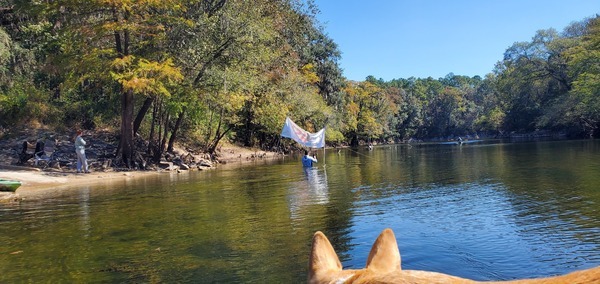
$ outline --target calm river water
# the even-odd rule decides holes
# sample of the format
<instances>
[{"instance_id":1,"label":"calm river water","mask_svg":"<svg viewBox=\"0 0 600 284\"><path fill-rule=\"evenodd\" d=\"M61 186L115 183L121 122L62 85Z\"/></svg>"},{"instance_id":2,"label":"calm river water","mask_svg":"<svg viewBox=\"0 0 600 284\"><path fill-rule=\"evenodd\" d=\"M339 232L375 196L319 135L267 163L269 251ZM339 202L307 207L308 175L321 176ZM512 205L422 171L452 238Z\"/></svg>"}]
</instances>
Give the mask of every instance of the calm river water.
<instances>
[{"instance_id":1,"label":"calm river water","mask_svg":"<svg viewBox=\"0 0 600 284\"><path fill-rule=\"evenodd\" d=\"M0 204L0 283L305 283L311 236L319 229L328 236L346 268L364 268L371 245L384 228L392 228L398 240L403 268L436 271L479 280L502 280L560 274L600 265L600 140L506 143L476 143L460 145L396 145L375 147L372 151L361 149L328 150L323 164L323 151L319 151L320 166L304 171L298 157L259 161L252 165L238 167L227 165L213 171L165 174L116 183L66 189L42 199L26 201L15 205Z\"/></svg>"}]
</instances>

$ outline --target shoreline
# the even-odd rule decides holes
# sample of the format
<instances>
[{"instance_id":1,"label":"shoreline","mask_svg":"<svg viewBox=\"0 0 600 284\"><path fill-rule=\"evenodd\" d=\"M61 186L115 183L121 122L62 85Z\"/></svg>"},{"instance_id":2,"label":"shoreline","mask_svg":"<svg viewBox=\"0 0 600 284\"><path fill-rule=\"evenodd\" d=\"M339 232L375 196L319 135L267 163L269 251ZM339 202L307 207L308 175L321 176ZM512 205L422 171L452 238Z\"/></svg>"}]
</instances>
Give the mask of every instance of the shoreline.
<instances>
[{"instance_id":1,"label":"shoreline","mask_svg":"<svg viewBox=\"0 0 600 284\"><path fill-rule=\"evenodd\" d=\"M137 178L152 175L160 174L162 172L156 171L104 172L94 172L87 174L65 171L54 170L50 171L42 171L36 168L32 168L22 167L18 168L14 166L0 165L0 178L21 181L21 186L14 192L10 192L4 191L0 192L0 203L5 202L18 202L26 200L32 197L41 196L53 189L60 191L65 188L83 185L97 185L103 183Z\"/></svg>"},{"instance_id":2,"label":"shoreline","mask_svg":"<svg viewBox=\"0 0 600 284\"><path fill-rule=\"evenodd\" d=\"M36 199L41 199L67 191L69 188L85 186L99 186L110 183L128 183L137 179L169 173L174 174L185 174L197 171L238 168L257 163L280 160L286 157L296 155L296 151L286 154L237 145L225 141L218 147L213 155L179 145L175 147L171 156L193 161L178 165L165 158L161 163L151 166L149 170L131 169L133 170L111 167L110 159L98 158L113 150L114 138L111 133L102 131L89 132L86 138L90 142L88 158L91 174L76 173L74 162L75 158L72 148L72 141L71 137L63 133L41 128L36 128L14 133L1 141L0 154L0 179L13 180L21 182L21 186L14 192L6 191L0 191L0 203L16 203L27 200ZM30 147L43 137L51 137L55 141L53 154L57 160L67 164L52 164L46 163L42 166L35 166L32 157L23 162L21 155L24 141ZM26 148L28 154L33 150Z\"/></svg>"},{"instance_id":3,"label":"shoreline","mask_svg":"<svg viewBox=\"0 0 600 284\"><path fill-rule=\"evenodd\" d=\"M214 170L232 168L237 168L253 164L257 162L267 162L281 159L287 156L282 155L274 152L256 151L249 149L243 149L237 148L234 150L229 150L220 158L220 163L214 166L195 170L142 170L120 171L109 170L105 171L93 171L90 173L77 173L71 169L63 170L48 168L43 170L35 167L0 164L0 178L8 180L16 180L21 182L21 186L14 192L0 191L0 204L5 203L16 203L27 200L42 198L51 191L55 194L70 188L83 185L97 186L104 183L128 181L140 178L165 174L184 174L192 172L207 170Z\"/></svg>"}]
</instances>

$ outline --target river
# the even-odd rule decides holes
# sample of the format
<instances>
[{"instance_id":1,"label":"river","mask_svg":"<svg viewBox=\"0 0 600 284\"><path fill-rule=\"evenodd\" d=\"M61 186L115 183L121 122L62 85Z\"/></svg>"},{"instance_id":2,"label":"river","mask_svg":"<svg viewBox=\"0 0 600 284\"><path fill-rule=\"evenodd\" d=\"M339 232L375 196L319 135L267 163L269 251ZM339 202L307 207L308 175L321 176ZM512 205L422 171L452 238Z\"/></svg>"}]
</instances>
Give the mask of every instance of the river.
<instances>
[{"instance_id":1,"label":"river","mask_svg":"<svg viewBox=\"0 0 600 284\"><path fill-rule=\"evenodd\" d=\"M390 145L353 149L318 151L319 165L312 169L302 169L299 156L260 160L246 166L226 165L216 170L185 173L166 173L108 185L72 187L44 199L24 201L18 204L0 204L0 283L305 283L311 238L315 231L322 231L329 237L345 268L364 268L372 244L384 227L394 229L405 269L436 271L477 280L504 280L555 275L600 265L600 140L557 141L503 143L499 141L485 141L460 145L446 144Z\"/></svg>"}]
</instances>

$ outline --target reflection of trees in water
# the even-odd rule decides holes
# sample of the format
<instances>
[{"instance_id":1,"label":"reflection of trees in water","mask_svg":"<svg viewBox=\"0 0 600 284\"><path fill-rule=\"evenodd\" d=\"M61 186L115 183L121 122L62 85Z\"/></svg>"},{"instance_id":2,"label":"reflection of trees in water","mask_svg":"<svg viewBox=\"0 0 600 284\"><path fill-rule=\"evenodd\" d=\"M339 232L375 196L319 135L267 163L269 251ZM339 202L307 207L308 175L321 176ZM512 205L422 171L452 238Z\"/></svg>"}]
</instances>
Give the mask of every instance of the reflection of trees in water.
<instances>
[{"instance_id":1,"label":"reflection of trees in water","mask_svg":"<svg viewBox=\"0 0 600 284\"><path fill-rule=\"evenodd\" d=\"M520 217L516 222L523 230L541 232L551 236L561 231L561 235L571 235L571 240L584 241L593 243L598 241L598 230L592 231L583 228L600 228L600 213L597 209L600 202L600 197L597 190L600 179L598 173L600 169L600 142L591 140L561 141L507 144L496 154L496 167L492 170L495 176L505 187L507 192L511 193L511 202L516 213Z\"/></svg>"},{"instance_id":2,"label":"reflection of trees in water","mask_svg":"<svg viewBox=\"0 0 600 284\"><path fill-rule=\"evenodd\" d=\"M328 177L327 170L323 167L313 167L311 168L303 168L303 176L301 180L290 184L288 192L288 200L290 211L290 218L295 222L306 222L310 223L310 227L314 227L313 232L317 230L325 232L334 245L339 257L342 261L351 257L347 254L351 243L350 233L352 229L352 225L350 221L352 217L352 210L354 207L352 194L348 194L347 188L351 185L343 186L338 185L338 190L331 192L328 183ZM350 180L350 176L354 175L353 171L347 172L339 168L334 168L334 174L336 180L341 178L347 182Z\"/></svg>"},{"instance_id":3,"label":"reflection of trees in water","mask_svg":"<svg viewBox=\"0 0 600 284\"><path fill-rule=\"evenodd\" d=\"M565 238L557 248L575 248L585 243L580 250L597 250L598 230L600 226L600 213L597 209L600 199L597 188L600 183L600 141L551 141L528 143L499 143L495 142L461 145L422 145L410 147L402 145L393 145L378 147L373 151L343 150L327 158L330 183L329 202L324 226L318 228L332 240L342 262L353 245L353 232L360 231L354 207L359 200L392 198L399 194L444 194L443 198L460 197L463 191L468 192L472 186L493 186L492 196L505 198L506 212L512 212L508 221L517 226L524 239L531 241L531 246L544 248L549 245L544 243L538 244L536 240L543 242L557 238ZM498 210L498 205L489 204L491 210ZM440 192L440 188L454 189L445 193ZM487 203L494 200L481 199ZM578 256L574 253L563 256ZM486 215L477 213L480 218Z\"/></svg>"}]
</instances>

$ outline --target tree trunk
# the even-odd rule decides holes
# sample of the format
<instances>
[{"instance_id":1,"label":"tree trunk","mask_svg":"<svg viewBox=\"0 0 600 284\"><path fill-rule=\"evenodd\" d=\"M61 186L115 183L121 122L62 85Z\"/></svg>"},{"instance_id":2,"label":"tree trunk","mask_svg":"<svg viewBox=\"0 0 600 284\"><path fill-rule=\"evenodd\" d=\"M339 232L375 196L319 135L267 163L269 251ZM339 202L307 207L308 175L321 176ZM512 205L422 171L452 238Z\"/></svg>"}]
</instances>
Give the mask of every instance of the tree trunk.
<instances>
[{"instance_id":1,"label":"tree trunk","mask_svg":"<svg viewBox=\"0 0 600 284\"><path fill-rule=\"evenodd\" d=\"M114 34L115 40L115 48L120 57L122 57L124 54L122 46L122 43L121 36L118 30L115 30ZM113 15L113 19L114 23L118 23L119 21L118 13L115 7L112 9Z\"/></svg>"},{"instance_id":2,"label":"tree trunk","mask_svg":"<svg viewBox=\"0 0 600 284\"><path fill-rule=\"evenodd\" d=\"M206 141L210 141L211 140L212 132L212 127L214 112L212 109L212 107L209 102L208 107L210 114L208 122L208 128L207 126L208 131L206 137Z\"/></svg>"},{"instance_id":3,"label":"tree trunk","mask_svg":"<svg viewBox=\"0 0 600 284\"><path fill-rule=\"evenodd\" d=\"M351 139L350 146L355 147L359 145L358 133L353 131L350 135L351 137Z\"/></svg>"},{"instance_id":4,"label":"tree trunk","mask_svg":"<svg viewBox=\"0 0 600 284\"><path fill-rule=\"evenodd\" d=\"M121 122L121 139L120 143L122 152L122 157L123 161L128 168L131 168L133 164L133 155L134 151L133 134L133 116L134 96L131 91L126 91L122 93L122 98L121 105L122 103Z\"/></svg>"},{"instance_id":5,"label":"tree trunk","mask_svg":"<svg viewBox=\"0 0 600 284\"><path fill-rule=\"evenodd\" d=\"M168 126L170 118L170 116L168 113L164 121L164 127L161 144L160 145L160 153L161 157L162 155L165 151L166 141L167 143Z\"/></svg>"},{"instance_id":6,"label":"tree trunk","mask_svg":"<svg viewBox=\"0 0 600 284\"><path fill-rule=\"evenodd\" d=\"M218 125L215 134L215 139L219 137L221 135L220 130L221 132L221 127L223 120L223 112L224 112L223 108L221 108Z\"/></svg>"},{"instance_id":7,"label":"tree trunk","mask_svg":"<svg viewBox=\"0 0 600 284\"><path fill-rule=\"evenodd\" d=\"M167 149L167 152L172 152L176 138L177 133L179 128L180 128L181 124L182 121L186 111L186 107L183 107L181 112L178 117L175 125L170 137Z\"/></svg>"},{"instance_id":8,"label":"tree trunk","mask_svg":"<svg viewBox=\"0 0 600 284\"><path fill-rule=\"evenodd\" d=\"M252 101L247 101L245 107L247 111L245 113L244 122L245 126L244 137L242 137L245 146L249 147L253 146L252 143L252 139L254 128L252 121L253 121L252 105Z\"/></svg>"},{"instance_id":9,"label":"tree trunk","mask_svg":"<svg viewBox=\"0 0 600 284\"><path fill-rule=\"evenodd\" d=\"M207 148L208 152L212 154L216 148L220 140L231 128L227 129L222 135L220 131L222 123L223 123L223 114L224 110L225 109L221 108L218 125L215 133L215 137L212 141L210 140L207 141L211 141L208 145Z\"/></svg>"},{"instance_id":10,"label":"tree trunk","mask_svg":"<svg viewBox=\"0 0 600 284\"><path fill-rule=\"evenodd\" d=\"M159 104L155 103L153 109L150 130L148 141L149 141L147 152L148 155L152 157L154 156L155 149L155 144L154 139L156 122L158 109L158 105Z\"/></svg>"},{"instance_id":11,"label":"tree trunk","mask_svg":"<svg viewBox=\"0 0 600 284\"><path fill-rule=\"evenodd\" d=\"M158 120L156 132L158 136L156 140L154 140L155 142L154 148L153 159L155 163L159 163L161 159L162 153L161 144L163 129L163 124L164 114L162 104L162 99L160 99L157 103L157 112L158 116L157 120Z\"/></svg>"},{"instance_id":12,"label":"tree trunk","mask_svg":"<svg viewBox=\"0 0 600 284\"><path fill-rule=\"evenodd\" d=\"M152 104L154 100L154 96L149 96L151 97L147 97L139 111L135 119L133 126L133 133L137 133L142 122L145 116Z\"/></svg>"},{"instance_id":13,"label":"tree trunk","mask_svg":"<svg viewBox=\"0 0 600 284\"><path fill-rule=\"evenodd\" d=\"M211 143L210 147L206 150L211 154L215 154L214 153L220 141L232 128L232 126L229 127L229 128L224 131L223 132L223 133L216 137L215 138Z\"/></svg>"}]
</instances>

